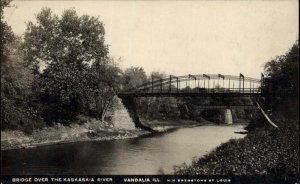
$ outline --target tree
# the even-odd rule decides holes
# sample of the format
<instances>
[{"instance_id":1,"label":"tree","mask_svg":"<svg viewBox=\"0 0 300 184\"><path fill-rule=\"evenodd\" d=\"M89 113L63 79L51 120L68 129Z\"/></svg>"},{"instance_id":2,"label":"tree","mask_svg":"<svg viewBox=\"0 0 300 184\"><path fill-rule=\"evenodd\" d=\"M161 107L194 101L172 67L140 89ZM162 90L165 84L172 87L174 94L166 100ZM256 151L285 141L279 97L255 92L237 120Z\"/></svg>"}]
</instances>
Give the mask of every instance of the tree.
<instances>
[{"instance_id":1,"label":"tree","mask_svg":"<svg viewBox=\"0 0 300 184\"><path fill-rule=\"evenodd\" d=\"M75 11L71 9L64 11L60 20L57 15L53 15L49 8L45 8L36 16L37 20L37 25L30 22L27 25L27 29L25 35L24 51L25 51L26 60L30 62L34 67L36 73L40 73L40 67L42 66L53 65L64 62L67 64L72 64L80 67L92 64L94 62L106 62L108 51L108 46L104 42L104 35L105 33L103 23L96 18L85 15L78 17Z\"/></svg>"},{"instance_id":2,"label":"tree","mask_svg":"<svg viewBox=\"0 0 300 184\"><path fill-rule=\"evenodd\" d=\"M123 75L124 85L124 89L131 89L143 84L143 83L147 82L147 77L145 72L143 68L141 67L131 67L126 69Z\"/></svg>"},{"instance_id":3,"label":"tree","mask_svg":"<svg viewBox=\"0 0 300 184\"><path fill-rule=\"evenodd\" d=\"M159 72L157 71L153 71L152 73L151 71L151 76L150 77L162 78L163 79L167 77L168 76L164 73Z\"/></svg>"},{"instance_id":4,"label":"tree","mask_svg":"<svg viewBox=\"0 0 300 184\"><path fill-rule=\"evenodd\" d=\"M32 68L35 78L35 89L43 105L41 110L44 118L47 122L51 122L56 121L66 123L70 123L78 114L97 110L101 113L96 113L97 117L103 115L103 111L106 106L96 106L96 110L91 104L86 103L93 100L88 100L91 96L105 101L107 95L112 94L113 87L108 80L112 80L107 75L116 76L112 74L110 58L108 56L108 47L104 42L105 29L102 22L97 18L86 15L79 17L73 9L65 10L60 18L52 13L49 8L46 8L36 15L37 23L28 22L25 34L23 49L25 54L25 59Z\"/></svg>"},{"instance_id":5,"label":"tree","mask_svg":"<svg viewBox=\"0 0 300 184\"><path fill-rule=\"evenodd\" d=\"M94 63L89 71L89 75L88 82L90 88L87 92L85 100L85 105L86 105L85 109L88 110L87 114L91 116L97 117L102 119L103 122L106 113L108 109L113 108L114 97L116 92L119 88L121 81L121 71L114 59L110 58L107 65L102 65L97 62Z\"/></svg>"},{"instance_id":6,"label":"tree","mask_svg":"<svg viewBox=\"0 0 300 184\"><path fill-rule=\"evenodd\" d=\"M0 14L1 18L0 25L1 37L0 44L1 62L1 64L7 61L7 58L9 54L9 49L7 48L7 44L12 42L13 41L15 37L12 31L10 26L2 19L4 19L4 15L3 14L4 8L8 7L11 1L12 0L1 0L0 3Z\"/></svg>"},{"instance_id":7,"label":"tree","mask_svg":"<svg viewBox=\"0 0 300 184\"><path fill-rule=\"evenodd\" d=\"M33 79L33 77L28 67L24 67L24 63L23 56L20 52L21 39L19 37L15 36L10 27L3 19L3 14L1 13L1 80L1 129L19 129L23 130L28 131L35 125L35 119L37 115L31 105L30 97L32 94L31 86ZM10 0L5 0L0 2L1 12L3 12L4 8L9 6Z\"/></svg>"},{"instance_id":8,"label":"tree","mask_svg":"<svg viewBox=\"0 0 300 184\"><path fill-rule=\"evenodd\" d=\"M266 91L279 92L294 92L295 94L299 94L299 44L297 40L290 50L284 55L279 56L265 64L265 73L266 77L265 81L265 85L262 90ZM297 114L299 105L299 99L298 95L294 96L288 95L287 94L284 96L266 96L266 104L272 109L276 111L284 111L288 114Z\"/></svg>"}]
</instances>

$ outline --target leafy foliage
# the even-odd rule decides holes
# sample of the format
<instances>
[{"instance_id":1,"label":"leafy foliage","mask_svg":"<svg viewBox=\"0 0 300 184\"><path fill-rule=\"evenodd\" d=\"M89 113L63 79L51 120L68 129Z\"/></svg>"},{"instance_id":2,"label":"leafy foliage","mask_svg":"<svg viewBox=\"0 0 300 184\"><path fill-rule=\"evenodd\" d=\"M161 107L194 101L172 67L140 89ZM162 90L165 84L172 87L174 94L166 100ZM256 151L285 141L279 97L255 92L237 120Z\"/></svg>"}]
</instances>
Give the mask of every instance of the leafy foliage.
<instances>
[{"instance_id":1,"label":"leafy foliage","mask_svg":"<svg viewBox=\"0 0 300 184\"><path fill-rule=\"evenodd\" d=\"M61 18L52 14L51 9L45 8L36 16L37 20L37 24L29 22L27 26L27 30L25 34L24 49L27 62L28 61L33 65L36 73L40 73L40 66L55 65L63 62L69 65L73 65L78 68L82 67L82 71L86 67L94 62L102 63L107 59L108 49L107 45L104 44L104 35L105 33L103 23L96 18L85 15L79 18L74 10L70 9L64 11Z\"/></svg>"},{"instance_id":2,"label":"leafy foliage","mask_svg":"<svg viewBox=\"0 0 300 184\"><path fill-rule=\"evenodd\" d=\"M294 95L285 95L280 97L278 96L265 96L266 100L265 105L268 105L270 109L287 113L288 116L298 114L299 100L299 45L297 40L296 42L292 47L285 55L279 56L265 64L265 75L266 73L265 85L262 90L265 90L275 92L294 92Z\"/></svg>"},{"instance_id":3,"label":"leafy foliage","mask_svg":"<svg viewBox=\"0 0 300 184\"><path fill-rule=\"evenodd\" d=\"M32 98L31 100L32 92L31 85L33 81L33 76L28 68L24 66L24 61L21 54L11 52L6 59L6 61L2 63L1 68L1 123L2 121L1 128L21 129L25 128L25 131L30 131L35 126L39 126L36 121L37 117L37 113L32 107ZM12 46L8 46L12 51L16 45ZM13 42L18 42L17 40Z\"/></svg>"},{"instance_id":4,"label":"leafy foliage","mask_svg":"<svg viewBox=\"0 0 300 184\"><path fill-rule=\"evenodd\" d=\"M9 54L9 50L7 46L7 44L12 42L14 40L15 36L12 31L10 26L2 19L4 19L4 15L3 14L4 8L8 7L11 1L12 0L2 0L0 3L0 14L1 18L0 25L0 33L1 37L0 42L1 63L2 65L2 63L7 61L7 58Z\"/></svg>"},{"instance_id":5,"label":"leafy foliage","mask_svg":"<svg viewBox=\"0 0 300 184\"><path fill-rule=\"evenodd\" d=\"M111 57L106 65L102 65L96 62L91 67L88 74L87 83L88 83L87 87L90 87L86 91L84 102L86 114L90 116L103 119L108 109L113 108L115 92L119 90L120 82L121 84L121 77L120 75L121 71L116 62L112 59Z\"/></svg>"},{"instance_id":6,"label":"leafy foliage","mask_svg":"<svg viewBox=\"0 0 300 184\"><path fill-rule=\"evenodd\" d=\"M112 59L108 57L108 47L104 42L104 37L105 33L103 23L96 18L85 15L79 17L74 10L70 9L63 12L61 18L53 14L50 9L46 8L36 15L37 23L28 22L27 29L25 35L23 49L26 60L33 70L35 77L34 88L37 95L41 102L40 110L44 120L50 123L54 121L69 124L81 113L94 116L94 117L101 118L113 97L119 70L114 64Z\"/></svg>"},{"instance_id":7,"label":"leafy foliage","mask_svg":"<svg viewBox=\"0 0 300 184\"><path fill-rule=\"evenodd\" d=\"M22 53L19 52L21 42L20 38L16 37L11 30L10 26L8 26L6 22L2 21L3 17L2 12L1 14L1 71L1 129L9 128L12 129L19 129L23 130L28 133L33 130L31 128L42 125L37 122L37 113L32 107L29 99L32 94L31 85L33 78L30 71L28 67L24 67L24 62ZM9 6L10 0L5 0L0 3L1 12L5 9L4 8Z\"/></svg>"},{"instance_id":8,"label":"leafy foliage","mask_svg":"<svg viewBox=\"0 0 300 184\"><path fill-rule=\"evenodd\" d=\"M49 8L46 8L36 15L36 23L28 22L23 43L19 38L15 37L9 26L1 20L1 49L2 53L1 58L1 120L2 124L1 128L18 129L24 130L30 133L35 127L39 127L44 125L43 121L48 123L59 122L69 124L76 119L77 115L82 114L98 118L104 118L106 110L112 106L113 98L116 90L118 90L120 81L120 70L113 58L108 56L108 47L104 42L104 37L105 33L103 23L96 18L85 15L79 17L74 10L70 9L63 12L61 18L53 14ZM9 0L1 1L1 10L9 4Z\"/></svg>"},{"instance_id":9,"label":"leafy foliage","mask_svg":"<svg viewBox=\"0 0 300 184\"><path fill-rule=\"evenodd\" d=\"M123 76L123 87L126 91L126 89L130 89L138 86L146 82L147 81L147 77L145 72L143 68L141 67L130 67L125 70Z\"/></svg>"}]
</instances>

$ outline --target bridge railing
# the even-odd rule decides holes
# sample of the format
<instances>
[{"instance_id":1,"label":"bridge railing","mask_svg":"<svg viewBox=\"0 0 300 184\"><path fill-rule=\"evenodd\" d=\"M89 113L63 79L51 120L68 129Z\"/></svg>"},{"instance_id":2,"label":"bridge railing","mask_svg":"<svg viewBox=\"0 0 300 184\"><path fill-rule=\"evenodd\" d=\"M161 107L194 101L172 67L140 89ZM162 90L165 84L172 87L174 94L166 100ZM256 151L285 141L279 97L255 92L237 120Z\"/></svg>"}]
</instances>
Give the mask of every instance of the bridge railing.
<instances>
[{"instance_id":1,"label":"bridge railing","mask_svg":"<svg viewBox=\"0 0 300 184\"><path fill-rule=\"evenodd\" d=\"M133 90L127 93L174 93L172 94L181 93L240 93L255 94L260 93L260 88L244 88L241 92L240 88L231 88L230 90L222 88L212 88L208 89L204 88L187 88L178 90L176 89L160 89L154 88L156 89L141 89Z\"/></svg>"},{"instance_id":2,"label":"bridge railing","mask_svg":"<svg viewBox=\"0 0 300 184\"><path fill-rule=\"evenodd\" d=\"M151 81L147 83L140 85L128 90L132 92L139 90L143 91L147 90L151 90L151 92L165 92L168 88L170 92L174 90L179 92L186 88L204 88L209 91L215 91L217 92L223 89L227 89L231 91L243 91L248 90L252 93L259 89L262 83L263 79L257 79L248 77L244 77L241 73L239 76L228 75L216 74L209 74L193 75L189 74L184 76L174 76L172 75L168 78L161 78L153 76ZM219 87L221 89L215 89Z\"/></svg>"},{"instance_id":3,"label":"bridge railing","mask_svg":"<svg viewBox=\"0 0 300 184\"><path fill-rule=\"evenodd\" d=\"M162 95L167 94L174 94L189 93L193 94L218 93L223 93L256 94L261 93L261 86L263 86L264 78L262 74L261 79L257 79L243 76L245 75L241 74L237 76L232 75L212 74L207 74L193 75L189 74L184 76L175 76L171 75L167 78L161 78L152 76L152 80L147 83L140 85L128 90L121 93L134 94L140 93L147 94L156 94L161 93Z\"/></svg>"}]
</instances>

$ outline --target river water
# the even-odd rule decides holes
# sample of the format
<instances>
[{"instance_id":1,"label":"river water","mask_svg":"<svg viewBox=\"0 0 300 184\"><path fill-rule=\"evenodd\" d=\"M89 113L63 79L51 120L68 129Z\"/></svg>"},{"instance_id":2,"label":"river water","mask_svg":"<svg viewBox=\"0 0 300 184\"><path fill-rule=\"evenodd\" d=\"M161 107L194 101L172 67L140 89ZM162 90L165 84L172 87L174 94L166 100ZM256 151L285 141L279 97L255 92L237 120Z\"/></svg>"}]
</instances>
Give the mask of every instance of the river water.
<instances>
[{"instance_id":1,"label":"river water","mask_svg":"<svg viewBox=\"0 0 300 184\"><path fill-rule=\"evenodd\" d=\"M173 166L181 164L184 162L190 163L193 157L198 157L206 154L211 151L222 143L234 138L241 138L245 135L234 133L236 131L242 131L243 125L217 126L202 126L190 128L182 128L171 132L160 134L156 134L130 139L105 141L83 142L70 143L46 146L42 146L28 149L8 150L2 152L2 174L96 174L159 174L159 172L169 173L173 171Z\"/></svg>"}]
</instances>

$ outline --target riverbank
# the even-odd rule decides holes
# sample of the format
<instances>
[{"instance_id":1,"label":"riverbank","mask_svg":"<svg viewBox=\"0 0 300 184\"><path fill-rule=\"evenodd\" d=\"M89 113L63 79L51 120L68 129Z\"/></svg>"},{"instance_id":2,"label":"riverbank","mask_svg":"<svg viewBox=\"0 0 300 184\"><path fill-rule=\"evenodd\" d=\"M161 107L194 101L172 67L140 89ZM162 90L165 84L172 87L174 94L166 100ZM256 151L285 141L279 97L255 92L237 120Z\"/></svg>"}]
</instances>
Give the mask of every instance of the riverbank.
<instances>
[{"instance_id":1,"label":"riverbank","mask_svg":"<svg viewBox=\"0 0 300 184\"><path fill-rule=\"evenodd\" d=\"M112 123L106 122L102 122L98 120L91 118L85 118L84 123L77 122L73 123L69 126L64 126L60 124L56 124L51 127L45 127L41 129L37 129L33 130L32 134L25 134L24 132L17 130L11 130L1 131L1 150L18 149L34 147L46 145L68 143L72 142L87 141L98 141L118 139L125 139L138 137L143 135L150 134L150 132L144 130L127 127L123 128L119 126L116 126ZM184 120L172 121L161 121L153 120L155 121L142 120L143 124L147 125L156 131L161 133L173 130L174 129L188 127L198 126L208 124L215 124L207 121L201 122Z\"/></svg>"},{"instance_id":2,"label":"riverbank","mask_svg":"<svg viewBox=\"0 0 300 184\"><path fill-rule=\"evenodd\" d=\"M76 122L71 124L70 126L64 126L60 124L56 124L50 127L45 127L42 129L36 129L30 134L25 134L24 132L16 130L13 131L9 130L5 131L1 131L1 150L27 148L46 145L64 143L84 141L95 141L132 138L150 133L140 129L127 129L116 127L111 123L107 122L102 122L92 118L88 118L85 123Z\"/></svg>"},{"instance_id":3,"label":"riverbank","mask_svg":"<svg viewBox=\"0 0 300 184\"><path fill-rule=\"evenodd\" d=\"M167 132L176 129L180 128L191 127L207 125L215 126L220 125L225 126L223 125L227 125L223 123L220 124L212 122L202 118L200 118L196 121L194 120L178 120L174 121L170 120L159 120L161 121L155 120L147 120L141 119L141 122L145 125L149 127L158 132ZM247 125L249 122L249 120L243 119L239 119L234 122L235 125L239 124L243 125Z\"/></svg>"},{"instance_id":4,"label":"riverbank","mask_svg":"<svg viewBox=\"0 0 300 184\"><path fill-rule=\"evenodd\" d=\"M187 127L191 127L204 125L208 125L210 124L215 125L215 123L210 122L203 119L203 121L182 120L170 121L172 120L163 120L165 121L159 120L161 121L155 120L146 120L142 119L141 122L145 125L151 128L155 131L161 133L170 131L175 129Z\"/></svg>"},{"instance_id":5,"label":"riverbank","mask_svg":"<svg viewBox=\"0 0 300 184\"><path fill-rule=\"evenodd\" d=\"M243 129L244 125L219 125L206 125L189 128L180 128L174 131L169 131L165 133L158 133L143 135L136 138L129 139L102 141L87 141L36 147L31 149L27 149L7 150L2 152L2 157L3 165L2 172L6 175L56 175L60 174L65 175L144 175L153 175L173 172L173 166L185 162L190 163L192 159L195 155L205 155L224 142L234 139L242 138L246 135L237 134L233 133Z\"/></svg>"},{"instance_id":6,"label":"riverbank","mask_svg":"<svg viewBox=\"0 0 300 184\"><path fill-rule=\"evenodd\" d=\"M265 176L272 180L273 178L277 179L288 180L291 175L299 174L299 120L293 121L281 121L276 123L280 126L280 131L271 127L258 128L247 135L244 139L232 140L223 144L210 153L201 158L194 160L192 164L190 165L183 164L175 167L175 174L192 175L224 175L228 174L239 175L254 175Z\"/></svg>"}]
</instances>

